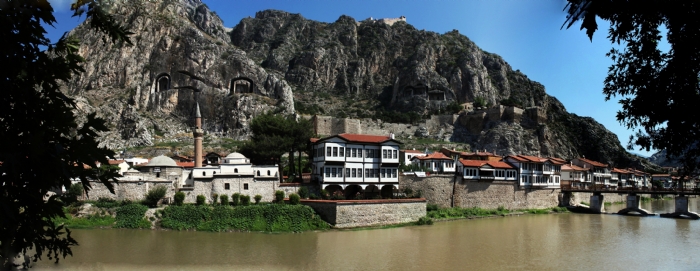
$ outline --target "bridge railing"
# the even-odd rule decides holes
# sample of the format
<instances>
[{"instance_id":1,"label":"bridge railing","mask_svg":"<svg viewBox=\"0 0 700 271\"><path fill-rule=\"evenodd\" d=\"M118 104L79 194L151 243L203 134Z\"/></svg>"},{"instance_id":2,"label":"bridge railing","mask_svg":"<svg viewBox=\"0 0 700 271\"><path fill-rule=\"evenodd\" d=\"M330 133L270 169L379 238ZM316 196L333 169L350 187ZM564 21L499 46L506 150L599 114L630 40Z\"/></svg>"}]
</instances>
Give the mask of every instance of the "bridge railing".
<instances>
[{"instance_id":1,"label":"bridge railing","mask_svg":"<svg viewBox=\"0 0 700 271\"><path fill-rule=\"evenodd\" d=\"M700 187L671 188L649 187L627 187L623 186L621 187L609 186L600 184L585 186L573 186L569 184L564 186L564 184L560 186L562 191L570 191L611 192L615 192L626 193L635 192L640 193L649 192L660 193L658 192L679 193L700 193Z\"/></svg>"}]
</instances>

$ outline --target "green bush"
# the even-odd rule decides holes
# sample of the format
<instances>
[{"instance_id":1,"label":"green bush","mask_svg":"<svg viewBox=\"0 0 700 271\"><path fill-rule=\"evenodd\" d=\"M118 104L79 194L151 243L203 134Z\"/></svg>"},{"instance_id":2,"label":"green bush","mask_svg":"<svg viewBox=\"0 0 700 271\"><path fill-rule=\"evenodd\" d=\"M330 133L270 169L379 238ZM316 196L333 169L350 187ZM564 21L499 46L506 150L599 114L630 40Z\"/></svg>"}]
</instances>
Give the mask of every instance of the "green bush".
<instances>
[{"instance_id":1,"label":"green bush","mask_svg":"<svg viewBox=\"0 0 700 271\"><path fill-rule=\"evenodd\" d=\"M220 199L221 205L226 206L230 205L229 204L229 202L228 195L222 194L224 195L220 195Z\"/></svg>"},{"instance_id":2,"label":"green bush","mask_svg":"<svg viewBox=\"0 0 700 271\"><path fill-rule=\"evenodd\" d=\"M345 200L345 197L342 191L338 190L339 191L335 191L331 196L330 199L335 200Z\"/></svg>"},{"instance_id":3,"label":"green bush","mask_svg":"<svg viewBox=\"0 0 700 271\"><path fill-rule=\"evenodd\" d=\"M564 207L556 207L552 208L553 213L554 212L561 213L565 212L569 212L568 208Z\"/></svg>"},{"instance_id":4,"label":"green bush","mask_svg":"<svg viewBox=\"0 0 700 271\"><path fill-rule=\"evenodd\" d=\"M144 218L145 214L149 207L139 204L132 204L125 205L120 207L116 210L116 222L115 227L120 228L129 228L133 229L138 228L151 228L151 223Z\"/></svg>"},{"instance_id":5,"label":"green bush","mask_svg":"<svg viewBox=\"0 0 700 271\"><path fill-rule=\"evenodd\" d=\"M82 183L74 183L69 186L67 191L61 196L61 200L66 204L69 205L77 202L80 196L81 197L82 196L84 191Z\"/></svg>"},{"instance_id":6,"label":"green bush","mask_svg":"<svg viewBox=\"0 0 700 271\"><path fill-rule=\"evenodd\" d=\"M246 206L250 205L250 196L248 195L241 195L240 197L241 201L241 205Z\"/></svg>"},{"instance_id":7,"label":"green bush","mask_svg":"<svg viewBox=\"0 0 700 271\"><path fill-rule=\"evenodd\" d=\"M144 204L152 208L158 207L157 206L157 205L160 199L161 199L166 196L167 191L167 187L162 185L159 185L149 190L144 200Z\"/></svg>"},{"instance_id":8,"label":"green bush","mask_svg":"<svg viewBox=\"0 0 700 271\"><path fill-rule=\"evenodd\" d=\"M323 189L320 192L321 199L330 199L330 194L327 190Z\"/></svg>"},{"instance_id":9,"label":"green bush","mask_svg":"<svg viewBox=\"0 0 700 271\"><path fill-rule=\"evenodd\" d=\"M415 223L418 225L431 225L433 224L433 220L430 218L426 216L427 217L422 217Z\"/></svg>"},{"instance_id":10,"label":"green bush","mask_svg":"<svg viewBox=\"0 0 700 271\"><path fill-rule=\"evenodd\" d=\"M299 197L303 199L307 199L309 196L309 189L305 186L303 186L299 188L298 193Z\"/></svg>"},{"instance_id":11,"label":"green bush","mask_svg":"<svg viewBox=\"0 0 700 271\"><path fill-rule=\"evenodd\" d=\"M206 197L203 195L197 195L196 200L196 205L204 205L206 200Z\"/></svg>"},{"instance_id":12,"label":"green bush","mask_svg":"<svg viewBox=\"0 0 700 271\"><path fill-rule=\"evenodd\" d=\"M213 194L212 201L212 205L217 205L218 201L218 194L214 193L216 194Z\"/></svg>"},{"instance_id":13,"label":"green bush","mask_svg":"<svg viewBox=\"0 0 700 271\"><path fill-rule=\"evenodd\" d=\"M428 212L433 211L435 211L439 209L439 206L436 204L430 204L430 203L426 205L426 208Z\"/></svg>"},{"instance_id":14,"label":"green bush","mask_svg":"<svg viewBox=\"0 0 700 271\"><path fill-rule=\"evenodd\" d=\"M218 231L238 230L245 231L290 232L298 232L312 230L321 230L331 228L310 207L302 205L290 205L268 204L266 205L256 205L233 208L222 206L211 207L186 205L182 206L169 206L164 209L161 224L163 228L179 230Z\"/></svg>"},{"instance_id":15,"label":"green bush","mask_svg":"<svg viewBox=\"0 0 700 271\"><path fill-rule=\"evenodd\" d=\"M254 196L255 204L259 204L262 198L262 196L260 195L256 195Z\"/></svg>"},{"instance_id":16,"label":"green bush","mask_svg":"<svg viewBox=\"0 0 700 271\"><path fill-rule=\"evenodd\" d=\"M240 196L242 196L238 193L236 193L232 194L232 198L231 196L233 206L238 206L240 203Z\"/></svg>"},{"instance_id":17,"label":"green bush","mask_svg":"<svg viewBox=\"0 0 700 271\"><path fill-rule=\"evenodd\" d=\"M315 194L310 194L309 199L315 199L313 200L318 199L319 199L319 196Z\"/></svg>"},{"instance_id":18,"label":"green bush","mask_svg":"<svg viewBox=\"0 0 700 271\"><path fill-rule=\"evenodd\" d=\"M93 205L99 208L113 208L118 207L122 204L113 199L101 197Z\"/></svg>"},{"instance_id":19,"label":"green bush","mask_svg":"<svg viewBox=\"0 0 700 271\"><path fill-rule=\"evenodd\" d=\"M300 196L298 194L294 193L293 193L289 195L289 200L290 204L294 205L298 205L300 201Z\"/></svg>"},{"instance_id":20,"label":"green bush","mask_svg":"<svg viewBox=\"0 0 700 271\"><path fill-rule=\"evenodd\" d=\"M179 206L183 205L184 201L184 200L186 196L184 192L176 192L174 196L174 203Z\"/></svg>"},{"instance_id":21,"label":"green bush","mask_svg":"<svg viewBox=\"0 0 700 271\"><path fill-rule=\"evenodd\" d=\"M428 212L427 216L431 218L463 218L484 216L499 215L504 215L510 212L504 208L503 210L491 209L483 209L478 207L466 208L454 207L452 208L447 208L434 210Z\"/></svg>"},{"instance_id":22,"label":"green bush","mask_svg":"<svg viewBox=\"0 0 700 271\"><path fill-rule=\"evenodd\" d=\"M285 195L284 191L280 190L276 190L278 191L275 191L275 203L284 204L284 199Z\"/></svg>"},{"instance_id":23,"label":"green bush","mask_svg":"<svg viewBox=\"0 0 700 271\"><path fill-rule=\"evenodd\" d=\"M84 217L80 218L74 217L70 214L68 209L64 207L64 210L66 217L57 217L52 219L52 220L56 226L63 225L68 228L75 229L83 229L94 228L109 227L113 225L116 219L110 215L99 214L91 215Z\"/></svg>"}]
</instances>

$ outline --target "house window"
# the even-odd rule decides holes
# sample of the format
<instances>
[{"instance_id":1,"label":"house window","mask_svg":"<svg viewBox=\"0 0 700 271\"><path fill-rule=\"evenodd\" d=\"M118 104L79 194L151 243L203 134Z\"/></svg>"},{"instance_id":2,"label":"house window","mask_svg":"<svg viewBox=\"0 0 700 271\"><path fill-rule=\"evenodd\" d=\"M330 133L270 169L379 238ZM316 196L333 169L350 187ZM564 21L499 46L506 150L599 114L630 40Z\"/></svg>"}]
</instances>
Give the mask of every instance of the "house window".
<instances>
[{"instance_id":1,"label":"house window","mask_svg":"<svg viewBox=\"0 0 700 271\"><path fill-rule=\"evenodd\" d=\"M203 171L202 174L202 176L206 176L206 172Z\"/></svg>"},{"instance_id":2,"label":"house window","mask_svg":"<svg viewBox=\"0 0 700 271\"><path fill-rule=\"evenodd\" d=\"M387 150L382 150L382 158L386 159L387 157Z\"/></svg>"},{"instance_id":3,"label":"house window","mask_svg":"<svg viewBox=\"0 0 700 271\"><path fill-rule=\"evenodd\" d=\"M243 189L246 190L250 189L249 188L249 187L248 183L244 183L243 185Z\"/></svg>"},{"instance_id":4,"label":"house window","mask_svg":"<svg viewBox=\"0 0 700 271\"><path fill-rule=\"evenodd\" d=\"M357 169L357 177L362 178L362 169L360 168L361 169Z\"/></svg>"},{"instance_id":5,"label":"house window","mask_svg":"<svg viewBox=\"0 0 700 271\"><path fill-rule=\"evenodd\" d=\"M385 169L381 169L381 177L384 178L386 177L386 174Z\"/></svg>"},{"instance_id":6,"label":"house window","mask_svg":"<svg viewBox=\"0 0 700 271\"><path fill-rule=\"evenodd\" d=\"M333 157L337 157L338 155L338 147L333 147Z\"/></svg>"},{"instance_id":7,"label":"house window","mask_svg":"<svg viewBox=\"0 0 700 271\"><path fill-rule=\"evenodd\" d=\"M370 169L365 169L365 177L369 178L373 177L370 175Z\"/></svg>"},{"instance_id":8,"label":"house window","mask_svg":"<svg viewBox=\"0 0 700 271\"><path fill-rule=\"evenodd\" d=\"M156 173L156 178L160 178L160 173Z\"/></svg>"},{"instance_id":9,"label":"house window","mask_svg":"<svg viewBox=\"0 0 700 271\"><path fill-rule=\"evenodd\" d=\"M267 176L270 176L271 173L270 170L267 170Z\"/></svg>"},{"instance_id":10,"label":"house window","mask_svg":"<svg viewBox=\"0 0 700 271\"><path fill-rule=\"evenodd\" d=\"M260 176L260 171L258 170L257 172L257 176Z\"/></svg>"},{"instance_id":11,"label":"house window","mask_svg":"<svg viewBox=\"0 0 700 271\"><path fill-rule=\"evenodd\" d=\"M397 178L397 169L392 169L392 176L393 178Z\"/></svg>"},{"instance_id":12,"label":"house window","mask_svg":"<svg viewBox=\"0 0 700 271\"><path fill-rule=\"evenodd\" d=\"M326 147L326 156L330 157L331 155L331 147Z\"/></svg>"},{"instance_id":13,"label":"house window","mask_svg":"<svg viewBox=\"0 0 700 271\"><path fill-rule=\"evenodd\" d=\"M352 148L352 157L357 157L357 148Z\"/></svg>"},{"instance_id":14,"label":"house window","mask_svg":"<svg viewBox=\"0 0 700 271\"><path fill-rule=\"evenodd\" d=\"M365 157L369 158L373 158L373 151L372 149L368 149L366 150L365 151Z\"/></svg>"},{"instance_id":15,"label":"house window","mask_svg":"<svg viewBox=\"0 0 700 271\"><path fill-rule=\"evenodd\" d=\"M374 176L373 174L373 177L377 178L375 177L379 177L379 169L374 169L373 172Z\"/></svg>"},{"instance_id":16,"label":"house window","mask_svg":"<svg viewBox=\"0 0 700 271\"><path fill-rule=\"evenodd\" d=\"M350 177L351 176L350 173L350 168L346 168L345 171L346 171L345 175L346 177Z\"/></svg>"},{"instance_id":17,"label":"house window","mask_svg":"<svg viewBox=\"0 0 700 271\"><path fill-rule=\"evenodd\" d=\"M344 157L345 156L344 149L345 149L344 147L340 147L339 150L339 155L340 157Z\"/></svg>"},{"instance_id":18,"label":"house window","mask_svg":"<svg viewBox=\"0 0 700 271\"><path fill-rule=\"evenodd\" d=\"M394 159L398 159L398 151L397 150L393 150L393 157Z\"/></svg>"},{"instance_id":19,"label":"house window","mask_svg":"<svg viewBox=\"0 0 700 271\"><path fill-rule=\"evenodd\" d=\"M236 168L234 168L234 173L238 173L238 169Z\"/></svg>"},{"instance_id":20,"label":"house window","mask_svg":"<svg viewBox=\"0 0 700 271\"><path fill-rule=\"evenodd\" d=\"M337 169L335 168L331 168L331 177L336 177L337 175Z\"/></svg>"},{"instance_id":21,"label":"house window","mask_svg":"<svg viewBox=\"0 0 700 271\"><path fill-rule=\"evenodd\" d=\"M356 173L356 169L354 168L352 169L351 170L351 177L355 178L356 177L357 177Z\"/></svg>"},{"instance_id":22,"label":"house window","mask_svg":"<svg viewBox=\"0 0 700 271\"><path fill-rule=\"evenodd\" d=\"M325 177L330 177L330 168L326 167L325 170Z\"/></svg>"},{"instance_id":23,"label":"house window","mask_svg":"<svg viewBox=\"0 0 700 271\"><path fill-rule=\"evenodd\" d=\"M229 183L225 183L224 185L224 189L226 190L230 190L230 184Z\"/></svg>"}]
</instances>

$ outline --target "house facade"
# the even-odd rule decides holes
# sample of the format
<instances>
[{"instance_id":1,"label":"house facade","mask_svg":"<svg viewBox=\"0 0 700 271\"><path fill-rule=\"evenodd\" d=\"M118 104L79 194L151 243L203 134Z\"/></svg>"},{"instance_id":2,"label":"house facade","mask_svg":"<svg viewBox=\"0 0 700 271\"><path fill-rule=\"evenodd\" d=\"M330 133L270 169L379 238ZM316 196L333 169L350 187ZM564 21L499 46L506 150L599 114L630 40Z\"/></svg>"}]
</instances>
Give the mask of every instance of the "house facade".
<instances>
[{"instance_id":1,"label":"house facade","mask_svg":"<svg viewBox=\"0 0 700 271\"><path fill-rule=\"evenodd\" d=\"M561 169L562 163L558 160L533 156L523 155L511 155L504 158L505 161L511 164L518 169L519 175L519 186L526 188L551 188L553 189L561 187Z\"/></svg>"},{"instance_id":2,"label":"house facade","mask_svg":"<svg viewBox=\"0 0 700 271\"><path fill-rule=\"evenodd\" d=\"M589 170L589 175L588 179L595 185L612 185L611 180L612 176L608 165L603 163L591 160L582 157L571 160L572 164ZM617 186L617 182L613 185Z\"/></svg>"},{"instance_id":3,"label":"house facade","mask_svg":"<svg viewBox=\"0 0 700 271\"><path fill-rule=\"evenodd\" d=\"M459 160L459 171L465 181L509 181L518 182L518 171L516 167L508 163L500 161L468 160Z\"/></svg>"},{"instance_id":4,"label":"house facade","mask_svg":"<svg viewBox=\"0 0 700 271\"><path fill-rule=\"evenodd\" d=\"M411 158L419 156L425 156L426 154L425 152L412 149L414 150L401 150L400 153L401 157L400 161L402 164L407 166L412 164Z\"/></svg>"},{"instance_id":5,"label":"house facade","mask_svg":"<svg viewBox=\"0 0 700 271\"><path fill-rule=\"evenodd\" d=\"M337 190L344 190L349 189L373 192L380 190L390 193L392 189L398 189L399 146L402 144L391 136L384 136L353 134L340 134L319 139L311 139L312 167L312 179L318 182L322 189Z\"/></svg>"},{"instance_id":6,"label":"house facade","mask_svg":"<svg viewBox=\"0 0 700 271\"><path fill-rule=\"evenodd\" d=\"M561 166L561 185L568 185L574 188L585 188L589 187L590 183L587 179L588 173L588 169L585 169L572 164L565 164Z\"/></svg>"},{"instance_id":7,"label":"house facade","mask_svg":"<svg viewBox=\"0 0 700 271\"><path fill-rule=\"evenodd\" d=\"M416 156L411 159L412 163L424 168L433 172L446 173L454 173L456 170L456 165L455 161L451 158L446 156L440 152L434 152L436 153L429 154L425 156Z\"/></svg>"}]
</instances>

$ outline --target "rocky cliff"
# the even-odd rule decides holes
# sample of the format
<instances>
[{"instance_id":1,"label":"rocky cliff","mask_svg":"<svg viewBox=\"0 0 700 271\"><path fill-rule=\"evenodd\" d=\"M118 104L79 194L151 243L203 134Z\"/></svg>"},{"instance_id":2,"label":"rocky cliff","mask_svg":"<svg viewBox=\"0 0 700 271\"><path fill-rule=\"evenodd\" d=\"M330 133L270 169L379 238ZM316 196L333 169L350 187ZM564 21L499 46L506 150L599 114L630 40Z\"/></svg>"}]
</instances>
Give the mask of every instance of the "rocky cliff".
<instances>
[{"instance_id":1,"label":"rocky cliff","mask_svg":"<svg viewBox=\"0 0 700 271\"><path fill-rule=\"evenodd\" d=\"M272 10L258 12L254 18L244 18L232 29L225 28L220 19L199 0L176 0L138 3L113 7L111 11L134 31L133 46L105 43L101 35L87 31L82 25L70 33L84 40L79 52L88 60L85 66L86 72L66 85L66 91L77 98L82 111L98 113L112 124L112 131L101 136L103 144L111 148L151 145L154 138L170 140L189 140L189 128L195 101L201 103L205 130L209 136L244 139L249 136L248 123L255 115L268 110L278 110L283 113L322 114L339 117L378 118L409 115L407 120L415 123L434 114L456 113L455 106L467 103L477 106L476 110L464 110L443 139L468 144L474 149L485 149L503 154L517 153L572 158L584 155L588 158L622 166L642 163L624 150L615 136L594 120L568 113L559 101L546 94L544 86L515 71L499 56L482 50L466 37L454 31L443 34L419 30L402 20L357 20L343 15L331 24L305 19L302 15ZM494 114L479 113L500 104L517 107L521 114L516 117L488 117Z\"/></svg>"}]
</instances>

